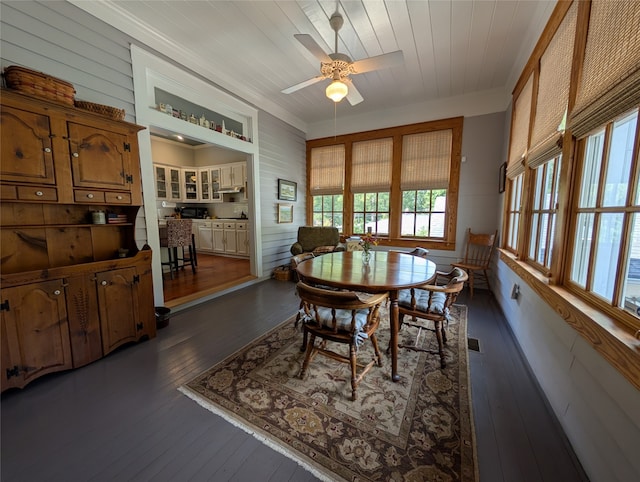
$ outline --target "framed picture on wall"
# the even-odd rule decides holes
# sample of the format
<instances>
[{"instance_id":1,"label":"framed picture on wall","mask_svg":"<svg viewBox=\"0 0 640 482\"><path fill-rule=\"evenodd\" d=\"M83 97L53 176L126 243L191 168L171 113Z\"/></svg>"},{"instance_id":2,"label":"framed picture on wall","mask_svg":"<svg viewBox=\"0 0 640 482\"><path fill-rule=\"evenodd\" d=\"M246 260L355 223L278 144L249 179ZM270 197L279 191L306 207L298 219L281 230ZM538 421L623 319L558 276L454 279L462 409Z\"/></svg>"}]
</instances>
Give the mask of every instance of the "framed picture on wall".
<instances>
[{"instance_id":1,"label":"framed picture on wall","mask_svg":"<svg viewBox=\"0 0 640 482\"><path fill-rule=\"evenodd\" d=\"M297 183L292 181L282 180L284 179L278 179L278 200L297 201Z\"/></svg>"},{"instance_id":2,"label":"framed picture on wall","mask_svg":"<svg viewBox=\"0 0 640 482\"><path fill-rule=\"evenodd\" d=\"M280 203L277 205L278 209L277 213L278 217L277 223L293 223L293 205L289 204L284 204Z\"/></svg>"},{"instance_id":3,"label":"framed picture on wall","mask_svg":"<svg viewBox=\"0 0 640 482\"><path fill-rule=\"evenodd\" d=\"M500 166L499 173L499 193L503 193L505 191L506 179L506 175L507 163L505 162Z\"/></svg>"}]
</instances>

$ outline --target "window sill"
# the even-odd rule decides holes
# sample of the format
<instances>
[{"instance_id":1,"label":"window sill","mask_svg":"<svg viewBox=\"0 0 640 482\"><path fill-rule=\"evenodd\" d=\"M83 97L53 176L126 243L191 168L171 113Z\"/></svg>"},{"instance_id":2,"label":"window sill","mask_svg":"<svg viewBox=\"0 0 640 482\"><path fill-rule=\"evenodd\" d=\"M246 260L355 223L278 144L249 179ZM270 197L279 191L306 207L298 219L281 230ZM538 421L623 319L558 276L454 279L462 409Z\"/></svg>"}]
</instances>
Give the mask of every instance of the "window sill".
<instances>
[{"instance_id":1,"label":"window sill","mask_svg":"<svg viewBox=\"0 0 640 482\"><path fill-rule=\"evenodd\" d=\"M588 304L561 286L549 285L547 278L522 261L518 261L513 254L503 249L499 249L500 259L528 284L540 297L570 325L600 354L630 382L640 390L640 340L636 339L630 329L619 321Z\"/></svg>"}]
</instances>

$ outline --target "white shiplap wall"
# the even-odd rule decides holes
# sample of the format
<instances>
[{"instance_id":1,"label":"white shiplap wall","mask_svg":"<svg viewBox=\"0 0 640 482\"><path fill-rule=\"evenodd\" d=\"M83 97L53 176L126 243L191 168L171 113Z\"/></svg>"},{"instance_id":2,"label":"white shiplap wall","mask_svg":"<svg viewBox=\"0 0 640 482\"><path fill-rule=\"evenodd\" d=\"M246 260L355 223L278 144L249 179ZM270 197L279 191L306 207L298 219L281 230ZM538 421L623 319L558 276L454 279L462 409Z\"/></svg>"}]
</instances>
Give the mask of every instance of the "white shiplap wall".
<instances>
[{"instance_id":1,"label":"white shiplap wall","mask_svg":"<svg viewBox=\"0 0 640 482\"><path fill-rule=\"evenodd\" d=\"M260 159L260 186L262 213L262 249L264 273L271 273L275 267L289 263L291 256L289 248L296 241L298 227L305 224L306 168L306 147L304 133L267 113L259 111ZM277 200L278 178L298 183L297 201L293 202ZM277 224L277 203L293 203L293 223Z\"/></svg>"}]
</instances>

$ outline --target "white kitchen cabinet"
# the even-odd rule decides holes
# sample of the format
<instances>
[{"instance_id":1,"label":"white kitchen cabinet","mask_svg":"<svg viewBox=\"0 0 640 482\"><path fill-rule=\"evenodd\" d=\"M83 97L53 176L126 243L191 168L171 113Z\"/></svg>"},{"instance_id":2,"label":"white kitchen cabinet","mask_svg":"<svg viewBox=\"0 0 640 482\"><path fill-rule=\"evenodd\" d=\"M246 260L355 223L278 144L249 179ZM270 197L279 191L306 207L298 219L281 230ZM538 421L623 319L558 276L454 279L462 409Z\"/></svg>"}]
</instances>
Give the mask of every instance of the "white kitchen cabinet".
<instances>
[{"instance_id":1,"label":"white kitchen cabinet","mask_svg":"<svg viewBox=\"0 0 640 482\"><path fill-rule=\"evenodd\" d=\"M199 169L198 174L198 187L200 196L200 200L204 202L208 202L212 200L212 186L210 174L211 174L208 168Z\"/></svg>"},{"instance_id":2,"label":"white kitchen cabinet","mask_svg":"<svg viewBox=\"0 0 640 482\"><path fill-rule=\"evenodd\" d=\"M216 167L214 168L210 168L211 192L211 202L222 202L223 198L222 194L219 191L221 187L221 172L220 168Z\"/></svg>"},{"instance_id":3,"label":"white kitchen cabinet","mask_svg":"<svg viewBox=\"0 0 640 482\"><path fill-rule=\"evenodd\" d=\"M208 252L213 252L213 236L212 221L203 221L199 220L196 223L194 219L194 228L198 232L194 232L197 251Z\"/></svg>"},{"instance_id":4,"label":"white kitchen cabinet","mask_svg":"<svg viewBox=\"0 0 640 482\"><path fill-rule=\"evenodd\" d=\"M184 194L183 201L198 201L200 197L199 195L198 182L198 170L191 168L182 168L183 178Z\"/></svg>"},{"instance_id":5,"label":"white kitchen cabinet","mask_svg":"<svg viewBox=\"0 0 640 482\"><path fill-rule=\"evenodd\" d=\"M223 230L224 230L225 253L230 254L237 254L236 222L231 222L225 221Z\"/></svg>"},{"instance_id":6,"label":"white kitchen cabinet","mask_svg":"<svg viewBox=\"0 0 640 482\"><path fill-rule=\"evenodd\" d=\"M220 221L212 221L213 246L213 252L224 253L225 251L224 228L224 222Z\"/></svg>"},{"instance_id":7,"label":"white kitchen cabinet","mask_svg":"<svg viewBox=\"0 0 640 482\"><path fill-rule=\"evenodd\" d=\"M236 254L241 255L249 255L248 237L247 222L236 222Z\"/></svg>"},{"instance_id":8,"label":"white kitchen cabinet","mask_svg":"<svg viewBox=\"0 0 640 482\"><path fill-rule=\"evenodd\" d=\"M154 169L156 185L156 195L157 199L178 202L182 200L181 179L181 169L177 167L167 166L158 164L154 164Z\"/></svg>"},{"instance_id":9,"label":"white kitchen cabinet","mask_svg":"<svg viewBox=\"0 0 640 482\"><path fill-rule=\"evenodd\" d=\"M245 165L244 161L239 163L226 164L220 166L220 179L221 189L239 188L245 186L246 175L245 174Z\"/></svg>"}]
</instances>

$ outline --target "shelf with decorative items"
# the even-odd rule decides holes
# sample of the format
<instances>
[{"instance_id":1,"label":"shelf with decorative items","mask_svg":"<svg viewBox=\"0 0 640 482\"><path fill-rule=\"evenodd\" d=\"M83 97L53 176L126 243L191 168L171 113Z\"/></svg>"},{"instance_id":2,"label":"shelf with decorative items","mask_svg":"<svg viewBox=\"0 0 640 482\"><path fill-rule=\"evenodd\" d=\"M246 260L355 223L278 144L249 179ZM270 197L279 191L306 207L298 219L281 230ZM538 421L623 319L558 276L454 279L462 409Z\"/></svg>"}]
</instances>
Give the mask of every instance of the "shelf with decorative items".
<instances>
[{"instance_id":1,"label":"shelf with decorative items","mask_svg":"<svg viewBox=\"0 0 640 482\"><path fill-rule=\"evenodd\" d=\"M251 142L251 138L246 132L247 128L246 124L230 117L206 108L195 104L185 99L158 88L155 88L155 94L156 104L155 109L162 113L185 122L187 122L208 130L246 142Z\"/></svg>"}]
</instances>

